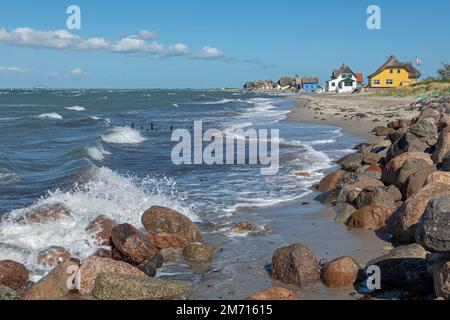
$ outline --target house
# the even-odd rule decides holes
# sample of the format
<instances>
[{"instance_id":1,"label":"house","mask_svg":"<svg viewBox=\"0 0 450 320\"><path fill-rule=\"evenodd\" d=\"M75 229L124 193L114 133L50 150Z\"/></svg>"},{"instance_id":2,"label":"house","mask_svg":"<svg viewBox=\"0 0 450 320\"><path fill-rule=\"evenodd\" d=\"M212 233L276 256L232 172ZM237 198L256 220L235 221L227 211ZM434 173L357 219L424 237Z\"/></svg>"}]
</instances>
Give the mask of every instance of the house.
<instances>
[{"instance_id":1,"label":"house","mask_svg":"<svg viewBox=\"0 0 450 320\"><path fill-rule=\"evenodd\" d=\"M362 73L357 73L356 76L357 85L358 87L362 87L364 85L363 81L364 83L364 78Z\"/></svg>"},{"instance_id":2,"label":"house","mask_svg":"<svg viewBox=\"0 0 450 320\"><path fill-rule=\"evenodd\" d=\"M343 64L340 68L333 70L331 78L326 84L326 92L346 93L350 93L354 91L357 87L358 80L357 74L352 71L349 66Z\"/></svg>"},{"instance_id":3,"label":"house","mask_svg":"<svg viewBox=\"0 0 450 320\"><path fill-rule=\"evenodd\" d=\"M304 91L315 92L318 90L319 86L319 79L316 77L302 77L302 88Z\"/></svg>"},{"instance_id":4,"label":"house","mask_svg":"<svg viewBox=\"0 0 450 320\"><path fill-rule=\"evenodd\" d=\"M416 83L421 76L421 72L413 66L411 62L402 62L397 59L394 55L391 55L385 63L372 74L368 76L369 83L369 87L374 88L395 88L412 85Z\"/></svg>"}]
</instances>

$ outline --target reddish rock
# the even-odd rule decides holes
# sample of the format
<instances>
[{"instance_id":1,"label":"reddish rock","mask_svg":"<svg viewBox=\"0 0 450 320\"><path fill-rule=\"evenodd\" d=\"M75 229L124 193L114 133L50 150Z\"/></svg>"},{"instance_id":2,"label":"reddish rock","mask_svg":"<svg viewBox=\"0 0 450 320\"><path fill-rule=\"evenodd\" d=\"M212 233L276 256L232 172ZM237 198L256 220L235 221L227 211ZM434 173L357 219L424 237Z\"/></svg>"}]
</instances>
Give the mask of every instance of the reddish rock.
<instances>
[{"instance_id":1,"label":"reddish rock","mask_svg":"<svg viewBox=\"0 0 450 320\"><path fill-rule=\"evenodd\" d=\"M375 128L371 132L377 136L381 137L386 136L394 131L394 129L380 126Z\"/></svg>"},{"instance_id":2,"label":"reddish rock","mask_svg":"<svg viewBox=\"0 0 450 320\"><path fill-rule=\"evenodd\" d=\"M147 236L153 243L157 248L162 249L183 249L188 245L188 241L186 239L176 235L165 233L155 233L152 231L147 232Z\"/></svg>"},{"instance_id":3,"label":"reddish rock","mask_svg":"<svg viewBox=\"0 0 450 320\"><path fill-rule=\"evenodd\" d=\"M361 268L359 264L351 257L342 257L331 262L326 265L323 270L323 281L326 286L330 288L348 288L353 287L357 280L359 272Z\"/></svg>"},{"instance_id":4,"label":"reddish rock","mask_svg":"<svg viewBox=\"0 0 450 320\"><path fill-rule=\"evenodd\" d=\"M402 207L393 215L388 220L388 225L397 240L403 243L415 243L415 235L418 223L425 211L430 200L436 197L447 195L450 195L450 189L448 184L433 183L424 187L417 193L408 199Z\"/></svg>"},{"instance_id":5,"label":"reddish rock","mask_svg":"<svg viewBox=\"0 0 450 320\"><path fill-rule=\"evenodd\" d=\"M308 172L299 172L295 174L296 176L301 177L309 177L312 175Z\"/></svg>"},{"instance_id":6,"label":"reddish rock","mask_svg":"<svg viewBox=\"0 0 450 320\"><path fill-rule=\"evenodd\" d=\"M298 296L294 293L289 290L283 288L273 287L275 288L270 288L259 292L252 295L246 298L246 300L251 300L262 301L269 300L274 301L279 300L281 301L286 300L284 301L293 300L299 300Z\"/></svg>"},{"instance_id":7,"label":"reddish rock","mask_svg":"<svg viewBox=\"0 0 450 320\"><path fill-rule=\"evenodd\" d=\"M25 292L24 298L27 300L33 300L56 299L65 297L71 293L72 285L76 279L76 274L79 268L78 264L68 261L58 265L49 274L33 285Z\"/></svg>"},{"instance_id":8,"label":"reddish rock","mask_svg":"<svg viewBox=\"0 0 450 320\"><path fill-rule=\"evenodd\" d=\"M428 176L427 179L426 184L429 185L427 184L437 183L446 184L450 185L450 172L435 172Z\"/></svg>"},{"instance_id":9,"label":"reddish rock","mask_svg":"<svg viewBox=\"0 0 450 320\"><path fill-rule=\"evenodd\" d=\"M211 263L213 260L215 250L213 246L204 244L196 243L190 243L183 251L183 255L187 261L189 261L195 263Z\"/></svg>"},{"instance_id":10,"label":"reddish rock","mask_svg":"<svg viewBox=\"0 0 450 320\"><path fill-rule=\"evenodd\" d=\"M63 218L70 217L70 210L62 204L54 204L50 205L41 206L32 210L16 220L17 223L35 223L44 224L50 222L57 221Z\"/></svg>"},{"instance_id":11,"label":"reddish rock","mask_svg":"<svg viewBox=\"0 0 450 320\"><path fill-rule=\"evenodd\" d=\"M85 295L90 295L94 288L95 281L100 273L111 273L129 275L141 276L145 276L145 273L127 263L106 258L92 257L87 258L83 263L80 268L79 273L79 290L80 294Z\"/></svg>"},{"instance_id":12,"label":"reddish rock","mask_svg":"<svg viewBox=\"0 0 450 320\"><path fill-rule=\"evenodd\" d=\"M178 212L167 208L155 206L145 212L142 216L141 221L147 231L152 231L156 233L163 233L174 234L184 238L191 242L200 241L202 238L202 234L198 228L189 218Z\"/></svg>"},{"instance_id":13,"label":"reddish rock","mask_svg":"<svg viewBox=\"0 0 450 320\"><path fill-rule=\"evenodd\" d=\"M426 161L430 166L434 165L430 154L418 152L406 152L393 159L388 163L383 171L383 175L382 180L385 184L390 185L398 185L398 181L400 170L402 169L403 165L407 160L412 159L422 159Z\"/></svg>"},{"instance_id":14,"label":"reddish rock","mask_svg":"<svg viewBox=\"0 0 450 320\"><path fill-rule=\"evenodd\" d=\"M339 181L342 177L345 172L346 171L338 171L331 173L324 178L322 180L320 183L318 188L319 192L327 192L331 191L335 189Z\"/></svg>"},{"instance_id":15,"label":"reddish rock","mask_svg":"<svg viewBox=\"0 0 450 320\"><path fill-rule=\"evenodd\" d=\"M366 171L367 172L380 173L380 174L382 173L382 169L380 165L376 164L372 164Z\"/></svg>"},{"instance_id":16,"label":"reddish rock","mask_svg":"<svg viewBox=\"0 0 450 320\"><path fill-rule=\"evenodd\" d=\"M110 241L112 229L118 225L117 222L107 216L101 215L88 224L88 228L87 226L86 231L92 234L101 244L110 246Z\"/></svg>"},{"instance_id":17,"label":"reddish rock","mask_svg":"<svg viewBox=\"0 0 450 320\"><path fill-rule=\"evenodd\" d=\"M249 232L254 232L258 230L258 227L250 222L244 221L245 222L241 222L233 227L232 231L236 233Z\"/></svg>"},{"instance_id":18,"label":"reddish rock","mask_svg":"<svg viewBox=\"0 0 450 320\"><path fill-rule=\"evenodd\" d=\"M365 206L357 210L349 220L347 223L347 227L366 230L372 230L380 228L386 224L386 220L391 214L391 210L385 207L374 205L368 205L370 206Z\"/></svg>"},{"instance_id":19,"label":"reddish rock","mask_svg":"<svg viewBox=\"0 0 450 320\"><path fill-rule=\"evenodd\" d=\"M158 248L153 244L151 240L143 235L135 228L129 224L122 224L113 228L111 236L112 251L112 255L114 259L126 262L134 266L139 266L143 263L151 259L162 260L161 254Z\"/></svg>"},{"instance_id":20,"label":"reddish rock","mask_svg":"<svg viewBox=\"0 0 450 320\"><path fill-rule=\"evenodd\" d=\"M28 271L25 266L17 262L9 260L0 261L0 285L6 286L12 289L17 290L26 284L28 280L29 275Z\"/></svg>"},{"instance_id":21,"label":"reddish rock","mask_svg":"<svg viewBox=\"0 0 450 320\"><path fill-rule=\"evenodd\" d=\"M37 259L37 263L46 267L55 267L59 264L64 262L70 260L71 256L71 255L65 248L57 246L54 246L47 248L39 252Z\"/></svg>"}]
</instances>

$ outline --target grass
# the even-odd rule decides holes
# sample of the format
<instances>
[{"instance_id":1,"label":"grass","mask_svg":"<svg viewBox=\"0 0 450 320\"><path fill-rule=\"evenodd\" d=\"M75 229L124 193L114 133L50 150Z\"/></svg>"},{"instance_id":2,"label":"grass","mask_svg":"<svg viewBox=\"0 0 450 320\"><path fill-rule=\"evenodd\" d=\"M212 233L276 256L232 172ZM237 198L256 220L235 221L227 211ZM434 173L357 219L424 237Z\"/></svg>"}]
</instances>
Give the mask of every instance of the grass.
<instances>
[{"instance_id":1,"label":"grass","mask_svg":"<svg viewBox=\"0 0 450 320\"><path fill-rule=\"evenodd\" d=\"M429 97L436 96L442 93L450 93L450 79L444 80L431 79L427 79L416 84L406 87L397 88L391 89L379 89L373 93L374 96L387 97L416 97L425 98Z\"/></svg>"}]
</instances>

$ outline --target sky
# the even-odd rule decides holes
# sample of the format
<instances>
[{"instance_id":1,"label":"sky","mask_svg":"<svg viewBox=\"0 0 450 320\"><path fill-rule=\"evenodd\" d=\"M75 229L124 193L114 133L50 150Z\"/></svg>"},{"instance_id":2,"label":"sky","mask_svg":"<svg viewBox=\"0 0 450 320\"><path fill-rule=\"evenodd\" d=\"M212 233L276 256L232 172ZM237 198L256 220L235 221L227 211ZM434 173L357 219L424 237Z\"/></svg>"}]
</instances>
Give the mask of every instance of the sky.
<instances>
[{"instance_id":1,"label":"sky","mask_svg":"<svg viewBox=\"0 0 450 320\"><path fill-rule=\"evenodd\" d=\"M418 57L424 62L419 68L424 77L434 76L442 61L450 61L450 0L406 1L378 0L316 1L282 0L273 1L237 0L220 1L190 0L157 1L55 0L24 1L0 0L0 88L29 88L40 84L53 88L213 88L240 87L248 80L268 79L277 80L282 76L305 75L319 76L322 85L330 77L332 70L346 62L355 72L363 72L365 77L377 69L393 53L402 61L415 61ZM70 15L66 12L69 5L77 5L81 11L81 30L68 30L66 22ZM368 30L367 25L369 5L378 5L381 11L381 30Z\"/></svg>"}]
</instances>

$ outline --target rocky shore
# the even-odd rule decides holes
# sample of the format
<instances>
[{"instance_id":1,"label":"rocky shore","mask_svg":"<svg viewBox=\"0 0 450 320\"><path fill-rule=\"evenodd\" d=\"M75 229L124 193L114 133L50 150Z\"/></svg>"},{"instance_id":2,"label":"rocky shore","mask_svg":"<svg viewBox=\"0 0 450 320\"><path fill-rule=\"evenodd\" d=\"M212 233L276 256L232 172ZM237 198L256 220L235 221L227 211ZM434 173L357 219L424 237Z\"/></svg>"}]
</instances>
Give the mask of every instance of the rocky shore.
<instances>
[{"instance_id":1,"label":"rocky shore","mask_svg":"<svg viewBox=\"0 0 450 320\"><path fill-rule=\"evenodd\" d=\"M304 244L295 244L276 250L272 260L272 277L285 283L305 287L320 279L328 288L341 288L354 287L357 292L372 298L383 298L394 297L402 299L450 299L450 287L449 269L450 265L450 96L443 95L438 97L414 102L405 107L416 116L409 118L392 118L387 126L377 126L371 132L380 139L375 142L358 145L353 153L337 161L341 169L331 173L323 179L317 187L321 194L318 199L334 208L336 212L336 222L345 224L349 229L373 232L392 244L394 249L382 256L376 257L362 265L351 257L338 257L333 261L320 264L312 251ZM367 285L374 280L372 270L379 270L380 285L373 287Z\"/></svg>"}]
</instances>

